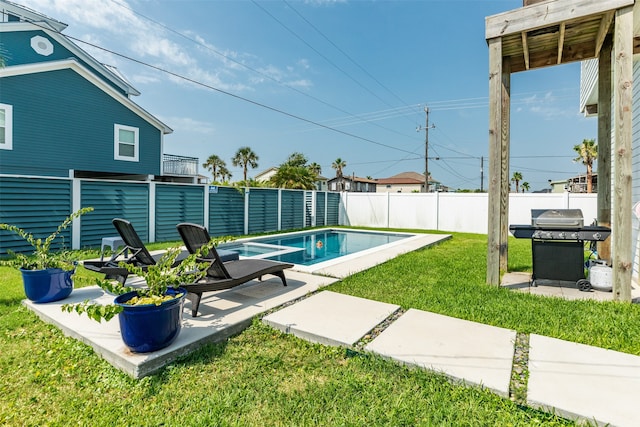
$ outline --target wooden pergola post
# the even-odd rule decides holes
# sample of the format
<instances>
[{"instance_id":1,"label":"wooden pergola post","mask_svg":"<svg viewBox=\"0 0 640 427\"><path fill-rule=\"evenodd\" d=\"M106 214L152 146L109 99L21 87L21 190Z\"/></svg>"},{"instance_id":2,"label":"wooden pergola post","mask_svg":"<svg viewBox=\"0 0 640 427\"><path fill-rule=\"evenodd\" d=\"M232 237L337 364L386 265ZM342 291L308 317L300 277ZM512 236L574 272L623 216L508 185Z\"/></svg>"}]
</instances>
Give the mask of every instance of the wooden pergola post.
<instances>
[{"instance_id":1,"label":"wooden pergola post","mask_svg":"<svg viewBox=\"0 0 640 427\"><path fill-rule=\"evenodd\" d=\"M489 155L488 226L487 284L500 285L500 274L507 271L508 249L507 240L508 236L509 158L510 110L510 64L508 60L503 60L502 51L502 38L488 39L489 49Z\"/></svg>"},{"instance_id":2,"label":"wooden pergola post","mask_svg":"<svg viewBox=\"0 0 640 427\"><path fill-rule=\"evenodd\" d=\"M632 168L632 100L633 58L633 7L626 7L616 10L615 15L614 46L614 109L615 123L613 165L615 172L615 186L612 203L615 208L615 217L612 235L613 269L612 280L613 294L615 300L631 302L632 246L631 242L632 223L631 219L632 211L631 200Z\"/></svg>"},{"instance_id":3,"label":"wooden pergola post","mask_svg":"<svg viewBox=\"0 0 640 427\"><path fill-rule=\"evenodd\" d=\"M598 60L598 132L597 185L597 215L598 225L611 227L611 144L612 135L611 116L612 100L611 85L612 37L607 37L604 42ZM611 260L611 238L602 242L598 242L598 254L601 259Z\"/></svg>"}]
</instances>

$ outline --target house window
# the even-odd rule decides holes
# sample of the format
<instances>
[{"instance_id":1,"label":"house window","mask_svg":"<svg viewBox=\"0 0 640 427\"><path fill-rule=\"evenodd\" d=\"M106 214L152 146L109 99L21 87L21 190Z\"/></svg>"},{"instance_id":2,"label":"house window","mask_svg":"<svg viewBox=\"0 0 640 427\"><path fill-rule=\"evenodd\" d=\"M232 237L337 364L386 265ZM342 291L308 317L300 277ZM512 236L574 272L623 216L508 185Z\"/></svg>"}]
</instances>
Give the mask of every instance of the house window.
<instances>
[{"instance_id":1,"label":"house window","mask_svg":"<svg viewBox=\"0 0 640 427\"><path fill-rule=\"evenodd\" d=\"M0 149L12 150L12 129L13 125L12 120L12 106L5 104L0 104Z\"/></svg>"},{"instance_id":2,"label":"house window","mask_svg":"<svg viewBox=\"0 0 640 427\"><path fill-rule=\"evenodd\" d=\"M139 144L139 128L115 124L114 149L114 156L115 160L134 161L138 162Z\"/></svg>"}]
</instances>

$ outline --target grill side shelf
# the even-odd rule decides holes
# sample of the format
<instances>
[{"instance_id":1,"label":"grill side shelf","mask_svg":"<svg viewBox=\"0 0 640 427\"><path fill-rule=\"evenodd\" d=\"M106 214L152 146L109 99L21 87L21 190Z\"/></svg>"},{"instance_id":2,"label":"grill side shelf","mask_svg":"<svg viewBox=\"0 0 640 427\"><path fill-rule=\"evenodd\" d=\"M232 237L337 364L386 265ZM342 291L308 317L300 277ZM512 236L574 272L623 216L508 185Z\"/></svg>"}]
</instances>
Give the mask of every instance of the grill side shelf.
<instances>
[{"instance_id":1,"label":"grill side shelf","mask_svg":"<svg viewBox=\"0 0 640 427\"><path fill-rule=\"evenodd\" d=\"M514 237L519 238L546 240L589 241L603 241L607 239L611 233L610 228L602 226L568 227L537 227L530 225L510 225L509 230Z\"/></svg>"}]
</instances>

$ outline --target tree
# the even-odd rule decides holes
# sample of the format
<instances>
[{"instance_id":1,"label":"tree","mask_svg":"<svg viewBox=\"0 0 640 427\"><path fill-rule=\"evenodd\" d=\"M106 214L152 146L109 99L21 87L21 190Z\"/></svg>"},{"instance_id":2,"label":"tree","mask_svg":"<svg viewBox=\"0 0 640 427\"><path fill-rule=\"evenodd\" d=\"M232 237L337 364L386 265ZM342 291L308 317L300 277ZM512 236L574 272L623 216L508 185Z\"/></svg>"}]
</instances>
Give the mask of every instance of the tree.
<instances>
[{"instance_id":1,"label":"tree","mask_svg":"<svg viewBox=\"0 0 640 427\"><path fill-rule=\"evenodd\" d=\"M209 156L207 160L202 166L208 170L212 173L213 181L218 181L218 176L223 180L224 178L224 173L228 174L229 172L226 167L226 163L217 155L214 154Z\"/></svg>"},{"instance_id":2,"label":"tree","mask_svg":"<svg viewBox=\"0 0 640 427\"><path fill-rule=\"evenodd\" d=\"M238 148L238 150L232 159L233 166L242 166L243 170L243 181L247 183L247 172L248 166L255 169L258 165L259 158L253 151L250 147L244 147Z\"/></svg>"},{"instance_id":3,"label":"tree","mask_svg":"<svg viewBox=\"0 0 640 427\"><path fill-rule=\"evenodd\" d=\"M232 175L228 169L227 170L226 166L222 166L224 167L220 167L219 171L219 175L222 183L230 180L232 176Z\"/></svg>"},{"instance_id":4,"label":"tree","mask_svg":"<svg viewBox=\"0 0 640 427\"><path fill-rule=\"evenodd\" d=\"M321 167L318 163L314 162L312 162L312 163L308 165L309 170L310 170L317 176L319 176L321 173L322 172Z\"/></svg>"},{"instance_id":5,"label":"tree","mask_svg":"<svg viewBox=\"0 0 640 427\"><path fill-rule=\"evenodd\" d=\"M338 190L342 191L344 186L344 183L342 179L343 175L343 169L347 166L346 161L344 161L340 158L337 158L332 164L332 168L336 170L336 177L340 178L338 184Z\"/></svg>"},{"instance_id":6,"label":"tree","mask_svg":"<svg viewBox=\"0 0 640 427\"><path fill-rule=\"evenodd\" d=\"M514 172L512 177L511 180L512 181L515 183L515 192L518 193L519 191L519 183L523 178L521 173L519 172Z\"/></svg>"},{"instance_id":7,"label":"tree","mask_svg":"<svg viewBox=\"0 0 640 427\"><path fill-rule=\"evenodd\" d=\"M306 166L293 166L284 164L279 167L277 172L270 180L275 187L281 188L300 189L311 190L316 188L317 175Z\"/></svg>"},{"instance_id":8,"label":"tree","mask_svg":"<svg viewBox=\"0 0 640 427\"><path fill-rule=\"evenodd\" d=\"M523 193L527 191L529 191L530 187L529 183L527 182L523 182L522 185L522 191Z\"/></svg>"},{"instance_id":9,"label":"tree","mask_svg":"<svg viewBox=\"0 0 640 427\"><path fill-rule=\"evenodd\" d=\"M316 172L316 166L319 171L320 166L316 163L307 166L307 158L302 153L294 152L287 159L284 163L279 166L275 175L271 178L270 183L274 186L279 188L302 189L315 189L318 176L318 172Z\"/></svg>"},{"instance_id":10,"label":"tree","mask_svg":"<svg viewBox=\"0 0 640 427\"><path fill-rule=\"evenodd\" d=\"M345 160L344 162L341 158L337 158L332 164L332 168L336 170L336 177L342 177L343 175L343 170L347 165Z\"/></svg>"},{"instance_id":11,"label":"tree","mask_svg":"<svg viewBox=\"0 0 640 427\"><path fill-rule=\"evenodd\" d=\"M593 162L597 159L598 151L598 147L594 139L584 139L581 144L576 145L572 148L578 153L578 157L574 158L574 162L581 161L583 165L585 165L587 169L587 193L592 193L593 167Z\"/></svg>"},{"instance_id":12,"label":"tree","mask_svg":"<svg viewBox=\"0 0 640 427\"><path fill-rule=\"evenodd\" d=\"M296 167L305 167L307 163L308 160L305 155L299 152L293 152L281 166L285 166L286 165Z\"/></svg>"}]
</instances>

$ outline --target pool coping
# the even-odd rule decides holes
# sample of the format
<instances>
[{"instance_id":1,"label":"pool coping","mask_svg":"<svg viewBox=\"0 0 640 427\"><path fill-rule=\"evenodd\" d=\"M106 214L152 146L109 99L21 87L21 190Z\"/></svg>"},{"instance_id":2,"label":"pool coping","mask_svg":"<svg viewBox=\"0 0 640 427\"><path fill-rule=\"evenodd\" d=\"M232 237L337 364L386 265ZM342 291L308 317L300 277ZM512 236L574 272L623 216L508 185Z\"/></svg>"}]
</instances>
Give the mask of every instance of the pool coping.
<instances>
[{"instance_id":1,"label":"pool coping","mask_svg":"<svg viewBox=\"0 0 640 427\"><path fill-rule=\"evenodd\" d=\"M350 228L326 227L311 230L288 232L250 238L239 239L228 244L220 245L220 249L226 249L234 244L250 242L259 244L261 240L306 234L313 232L342 231L348 231L373 234L383 234L406 235L410 237L353 253L310 265L294 264L293 270L311 274L317 274L341 278L353 273L367 269L401 254L415 250L452 237L447 234L438 235L410 232L374 230L366 230ZM261 255L248 258L265 258L265 255ZM348 273L344 273L344 264L348 264L347 269ZM380 256L371 257L376 254L380 254L384 260L380 261Z\"/></svg>"}]
</instances>

